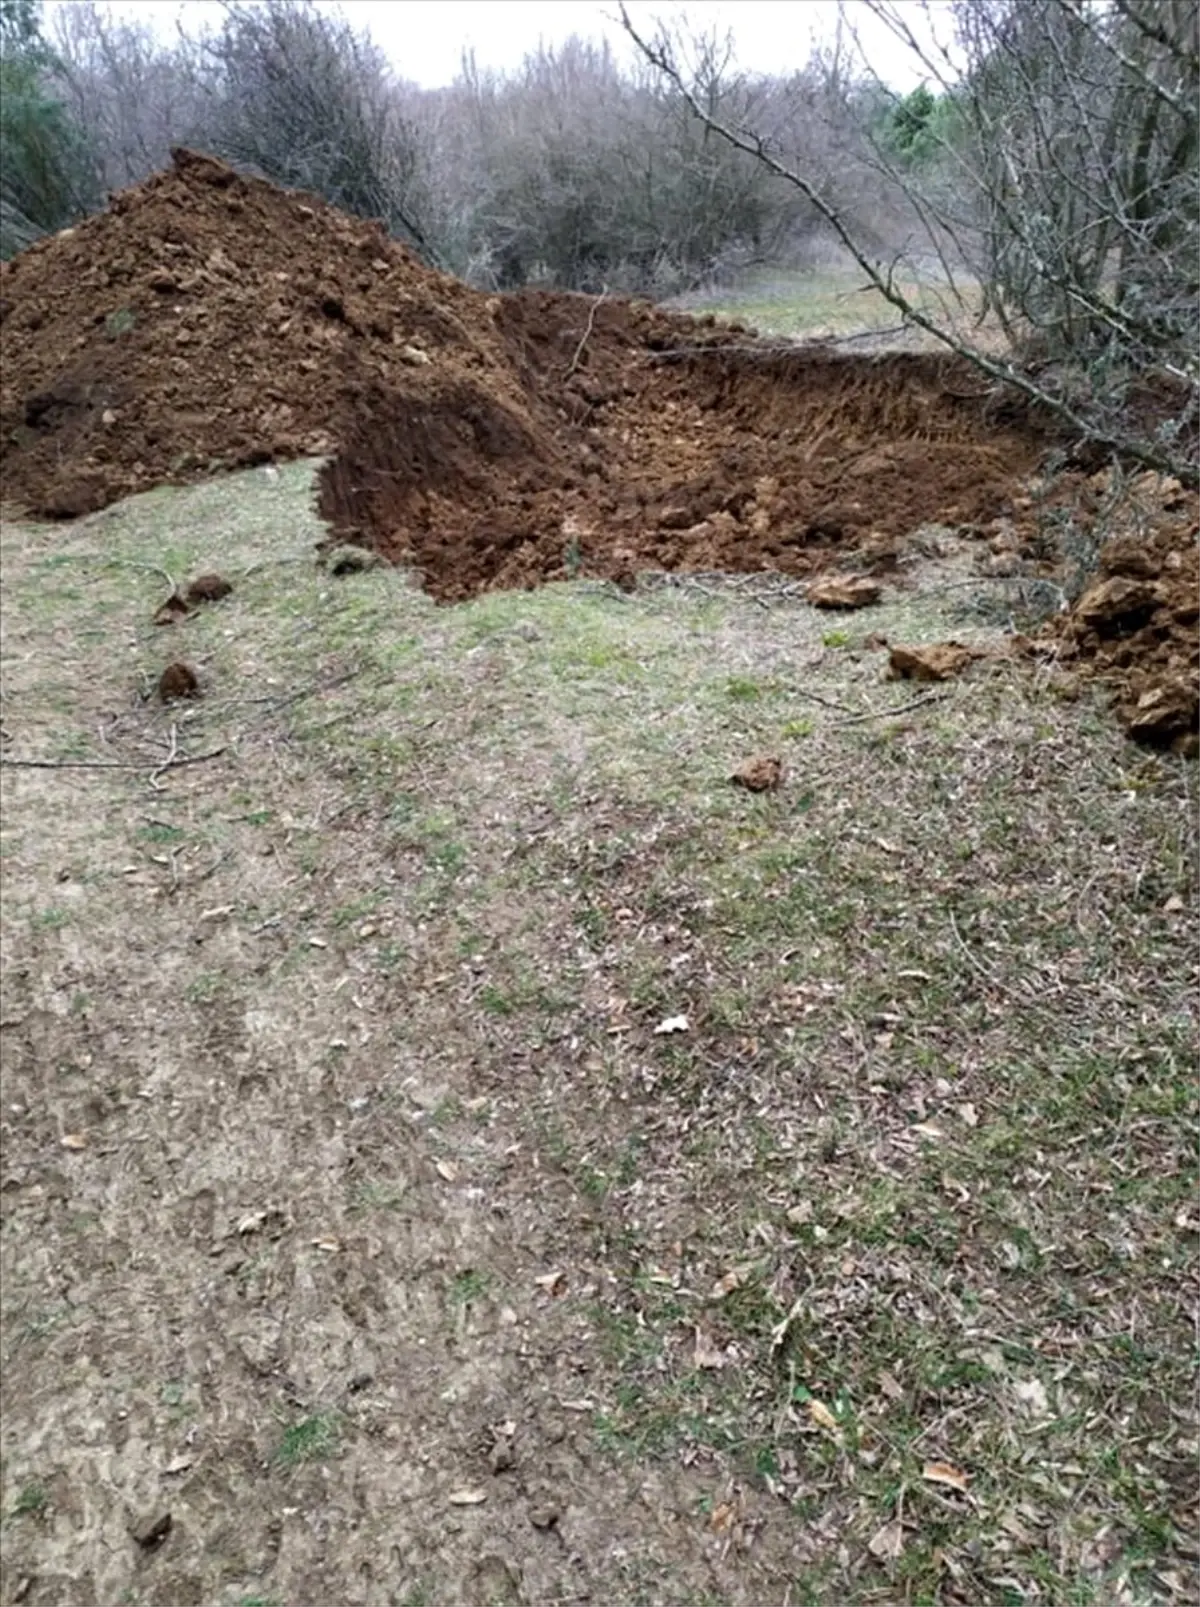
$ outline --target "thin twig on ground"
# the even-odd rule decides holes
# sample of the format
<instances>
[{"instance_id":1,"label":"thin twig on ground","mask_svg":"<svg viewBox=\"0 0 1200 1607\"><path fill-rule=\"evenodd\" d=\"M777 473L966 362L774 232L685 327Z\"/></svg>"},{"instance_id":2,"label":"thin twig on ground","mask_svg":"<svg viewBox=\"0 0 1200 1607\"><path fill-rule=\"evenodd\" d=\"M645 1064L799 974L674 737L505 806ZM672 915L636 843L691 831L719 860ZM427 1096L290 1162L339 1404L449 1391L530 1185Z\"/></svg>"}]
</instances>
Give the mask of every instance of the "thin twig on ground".
<instances>
[{"instance_id":1,"label":"thin twig on ground","mask_svg":"<svg viewBox=\"0 0 1200 1607\"><path fill-rule=\"evenodd\" d=\"M278 698L258 698L245 700L252 703L266 705L261 712L265 716L310 696L335 689L340 687L363 673L363 666L359 666L327 681L315 682L294 692Z\"/></svg>"},{"instance_id":2,"label":"thin twig on ground","mask_svg":"<svg viewBox=\"0 0 1200 1607\"><path fill-rule=\"evenodd\" d=\"M945 701L948 693L930 692L903 704L856 714L845 719L834 722L836 728L877 718L885 718L909 712L932 703Z\"/></svg>"},{"instance_id":3,"label":"thin twig on ground","mask_svg":"<svg viewBox=\"0 0 1200 1607\"><path fill-rule=\"evenodd\" d=\"M57 770L77 769L84 770L127 770L132 771L151 770L155 773L205 762L224 754L227 750L225 745L198 755L173 757L168 763L151 766L145 763L133 761L55 760L28 758L0 757L0 766Z\"/></svg>"},{"instance_id":4,"label":"thin twig on ground","mask_svg":"<svg viewBox=\"0 0 1200 1607\"><path fill-rule=\"evenodd\" d=\"M578 369L584 350L593 330L595 318L598 308L608 295L605 288L594 300L590 308L585 329L576 349L570 364L564 374L564 382L572 377Z\"/></svg>"}]
</instances>

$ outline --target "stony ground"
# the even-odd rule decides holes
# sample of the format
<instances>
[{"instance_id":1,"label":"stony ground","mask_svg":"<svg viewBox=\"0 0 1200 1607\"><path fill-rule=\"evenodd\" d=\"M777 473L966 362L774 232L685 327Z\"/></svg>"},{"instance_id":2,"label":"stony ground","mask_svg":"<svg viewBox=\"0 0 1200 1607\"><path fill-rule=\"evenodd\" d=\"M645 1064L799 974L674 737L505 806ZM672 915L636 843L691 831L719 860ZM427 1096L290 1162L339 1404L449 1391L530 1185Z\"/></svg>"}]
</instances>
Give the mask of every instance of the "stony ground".
<instances>
[{"instance_id":1,"label":"stony ground","mask_svg":"<svg viewBox=\"0 0 1200 1607\"><path fill-rule=\"evenodd\" d=\"M312 467L301 463L137 498L69 527L4 526L2 1482L4 1607L250 1607L772 1603L1143 1604L1193 1600L1197 1582L1193 1315L1196 1234L1194 764L1128 746L1099 697L1056 671L993 658L937 688L887 682L869 636L1001 646L1010 594L971 576L950 543L910 542L879 606L840 619L816 613L770 576L617 587L586 580L439 609L392 570L333 578L313 565ZM150 624L171 583L217 568L236 589L172 629ZM203 698L164 707L149 693L172 657L197 669ZM783 760L783 786L756 796L728 783L734 766L760 753Z\"/></svg>"}]
</instances>

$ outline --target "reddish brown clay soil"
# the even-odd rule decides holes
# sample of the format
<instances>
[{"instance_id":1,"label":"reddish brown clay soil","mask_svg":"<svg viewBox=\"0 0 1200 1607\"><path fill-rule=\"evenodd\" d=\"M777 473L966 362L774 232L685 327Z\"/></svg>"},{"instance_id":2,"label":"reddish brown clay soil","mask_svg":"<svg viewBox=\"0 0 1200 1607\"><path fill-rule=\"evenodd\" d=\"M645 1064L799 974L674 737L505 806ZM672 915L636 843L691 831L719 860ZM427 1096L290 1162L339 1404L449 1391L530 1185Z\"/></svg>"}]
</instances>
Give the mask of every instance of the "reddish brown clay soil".
<instances>
[{"instance_id":1,"label":"reddish brown clay soil","mask_svg":"<svg viewBox=\"0 0 1200 1607\"><path fill-rule=\"evenodd\" d=\"M579 571L616 576L640 567L776 568L799 573L847 549L885 555L895 537L925 520L969 523L1003 514L1016 479L1037 457L1041 443L1026 418L997 414L958 366L928 357L851 358L820 350L779 356L757 349L744 332L662 313L649 305L544 293L489 298L423 266L375 226L182 151L170 170L115 198L111 210L22 253L0 277L5 355L0 414L4 492L39 515L75 516L157 482L195 478L215 468L341 448L322 478L321 505L337 532L419 566L432 593L445 601Z\"/></svg>"},{"instance_id":2,"label":"reddish brown clay soil","mask_svg":"<svg viewBox=\"0 0 1200 1607\"><path fill-rule=\"evenodd\" d=\"M648 304L540 292L488 297L426 267L374 225L182 150L169 170L114 198L109 211L37 244L0 269L0 490L34 515L71 518L158 483L194 480L218 469L307 454L334 454L320 475L320 505L336 536L416 567L439 601L584 573L630 583L639 569L775 569L801 575L828 567L886 568L898 540L923 522L986 530L997 518L1027 524L1023 481L1042 455L1046 434L1023 406L999 403L962 364L925 353L857 357L818 347L771 350L740 329L664 313ZM1114 653L1160 659L1178 624L1191 646L1169 648L1171 674L1195 644L1195 624L1175 611L1106 632L1077 617L1067 644L1084 666L1110 673ZM1166 547L1195 565L1177 521ZM1125 659L1120 666L1130 696L1143 697Z\"/></svg>"},{"instance_id":3,"label":"reddish brown clay soil","mask_svg":"<svg viewBox=\"0 0 1200 1607\"><path fill-rule=\"evenodd\" d=\"M641 568L809 571L853 553L886 562L898 538L929 520L971 526L1011 511L1010 497L1043 448L1028 420L1000 417L956 365L925 355L852 358L818 347L781 354L744 342L721 346L709 332L625 302L593 306L579 297L531 292L489 303L523 393L520 414L501 413L481 398L452 392L424 410L401 389L378 388L344 431L342 450L322 476L321 510L343 537L382 546L389 556L418 566L433 594L452 601L484 588L524 586L578 572L623 580Z\"/></svg>"},{"instance_id":4,"label":"reddish brown clay soil","mask_svg":"<svg viewBox=\"0 0 1200 1607\"><path fill-rule=\"evenodd\" d=\"M1087 674L1113 685L1117 715L1132 736L1146 744L1196 752L1200 719L1200 550L1196 544L1200 527L1196 497L1175 481L1153 473L1139 474L1115 500L1110 473L1097 474L1087 487L1097 517L1112 533L1100 553L1099 576L1057 628L1059 654Z\"/></svg>"}]
</instances>

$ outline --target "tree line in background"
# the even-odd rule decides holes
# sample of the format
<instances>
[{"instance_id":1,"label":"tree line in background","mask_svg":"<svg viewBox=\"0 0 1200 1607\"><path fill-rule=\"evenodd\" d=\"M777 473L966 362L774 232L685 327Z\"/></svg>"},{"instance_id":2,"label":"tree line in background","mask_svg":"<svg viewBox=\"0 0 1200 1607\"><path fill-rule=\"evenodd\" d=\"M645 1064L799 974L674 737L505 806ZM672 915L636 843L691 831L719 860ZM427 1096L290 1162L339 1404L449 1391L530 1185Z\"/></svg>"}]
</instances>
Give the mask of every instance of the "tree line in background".
<instances>
[{"instance_id":1,"label":"tree line in background","mask_svg":"<svg viewBox=\"0 0 1200 1607\"><path fill-rule=\"evenodd\" d=\"M665 294L695 286L731 262L772 260L822 226L810 207L780 190L752 159L730 149L695 120L676 92L648 64L622 73L608 48L573 39L557 50L538 50L511 76L483 72L469 58L452 88L426 92L397 78L371 40L308 0L233 1L208 33L165 40L144 22L112 18L102 6L81 0L59 10L45 39L36 0L0 0L6 70L29 88L5 130L4 185L13 218L1 241L6 255L36 234L102 204L103 196L168 164L171 145L192 144L288 186L310 189L348 211L378 218L431 261L489 289L541 282L577 289L613 288ZM707 39L697 44L708 110L727 118L762 117L837 189L850 141L883 108L880 96L830 61L816 60L787 79L753 81L730 70L726 53ZM861 195L862 223L881 214L883 195ZM35 146L57 150L52 171L30 160Z\"/></svg>"},{"instance_id":2,"label":"tree line in background","mask_svg":"<svg viewBox=\"0 0 1200 1607\"><path fill-rule=\"evenodd\" d=\"M909 320L947 337L967 304L999 325L1021 362L1004 375L1065 406L1065 378L1045 379L1047 365L1073 364L1069 416L1102 439L1113 430L1132 376L1151 367L1169 374L1190 399L1172 420L1176 443L1194 424L1197 386L1200 126L1199 0L954 0L955 42L945 49L914 24L917 0L863 0L920 70L925 85L901 98L868 70L848 25L799 70L775 78L739 72L718 40L685 31L638 39L634 68L621 68L607 48L576 40L531 54L515 74L485 73L469 58L451 88L425 92L397 77L372 41L309 0L229 0L216 27L170 40L85 0L57 9L48 30L37 0L0 0L0 252L7 257L40 235L102 206L106 195L167 165L172 145L194 145L283 184L315 191L347 211L377 218L431 262L488 289L534 284L668 296L758 263L799 263L823 241L836 240ZM901 283L933 275L961 305L933 312L908 300ZM1166 438L1144 443L1150 459L1174 451ZM988 356L981 345L954 334L969 356Z\"/></svg>"}]
</instances>

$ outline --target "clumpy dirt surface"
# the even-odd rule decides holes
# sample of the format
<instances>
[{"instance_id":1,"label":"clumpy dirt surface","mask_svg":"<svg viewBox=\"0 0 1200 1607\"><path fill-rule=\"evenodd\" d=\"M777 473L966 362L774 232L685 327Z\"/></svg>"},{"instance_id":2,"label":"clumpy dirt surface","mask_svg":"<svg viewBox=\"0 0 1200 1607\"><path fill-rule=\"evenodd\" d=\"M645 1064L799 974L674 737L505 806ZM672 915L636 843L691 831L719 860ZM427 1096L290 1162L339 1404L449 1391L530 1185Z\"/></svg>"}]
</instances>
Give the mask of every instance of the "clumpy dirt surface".
<instances>
[{"instance_id":1,"label":"clumpy dirt surface","mask_svg":"<svg viewBox=\"0 0 1200 1607\"><path fill-rule=\"evenodd\" d=\"M1149 745L1174 746L1195 754L1200 720L1200 552L1197 545L1200 523L1195 495L1163 475L1143 472L1124 485L1108 470L1087 483L1084 494L1092 503L1091 526L1107 535L1098 555L1098 574L1052 633L1061 659L1112 685L1117 715L1132 737Z\"/></svg>"},{"instance_id":2,"label":"clumpy dirt surface","mask_svg":"<svg viewBox=\"0 0 1200 1607\"><path fill-rule=\"evenodd\" d=\"M439 602L584 575L631 587L643 571L775 572L797 578L832 568L895 576L907 537L929 523L960 532L999 564L1053 576L1062 562L1046 524L1072 507L1091 541L1116 503L1079 469L1038 474L1055 440L1047 422L955 360L925 352L854 355L825 346L770 347L739 326L668 313L643 302L532 292L489 297L427 267L376 226L188 151L176 151L171 169L115 197L108 212L41 242L0 268L0 490L37 517L75 518L151 485L194 480L234 466L326 453L317 501L335 540L371 549L410 570ZM1172 602L1166 654L1162 613L1148 631L1118 615L1098 632L1081 617L1062 640L1085 674L1127 670L1117 711L1133 734L1162 745L1194 732L1197 716L1179 690L1180 653L1195 655L1196 625ZM1170 535L1146 550L1185 556L1181 585L1194 569L1194 498L1171 509Z\"/></svg>"},{"instance_id":3,"label":"clumpy dirt surface","mask_svg":"<svg viewBox=\"0 0 1200 1607\"><path fill-rule=\"evenodd\" d=\"M321 483L321 510L337 532L417 567L433 595L452 602L489 586L524 586L578 572L616 576L642 568L778 569L798 574L844 551L885 558L895 538L926 519L968 524L1005 514L1016 479L1036 461L1045 439L1023 409L1002 406L960 365L936 357L895 355L863 360L820 349L800 355L759 350L743 332L635 303L539 292L490 298L425 267L373 225L182 151L170 170L115 198L111 211L33 247L2 271L5 354L1 416L4 493L40 515L76 516L162 480L184 480L227 466L329 450L336 454Z\"/></svg>"},{"instance_id":4,"label":"clumpy dirt surface","mask_svg":"<svg viewBox=\"0 0 1200 1607\"><path fill-rule=\"evenodd\" d=\"M553 1607L746 1607L919 1602L955 1607L1185 1604L1195 1601L1195 766L1128 746L1088 687L1067 696L1062 670L1005 657L1003 630L959 617L969 541L908 554L873 606L831 617L779 577L672 576L627 593L590 579L440 607L393 566L335 575L313 563L315 467L298 462L152 491L69 525L4 524L3 536L0 1283L0 1604L10 1607ZM945 683L888 682L885 644L949 639L989 653ZM234 589L168 629L152 622L163 591L218 569ZM153 687L171 658L192 666L205 696L162 706ZM779 762L758 793L730 779L753 755Z\"/></svg>"}]
</instances>

